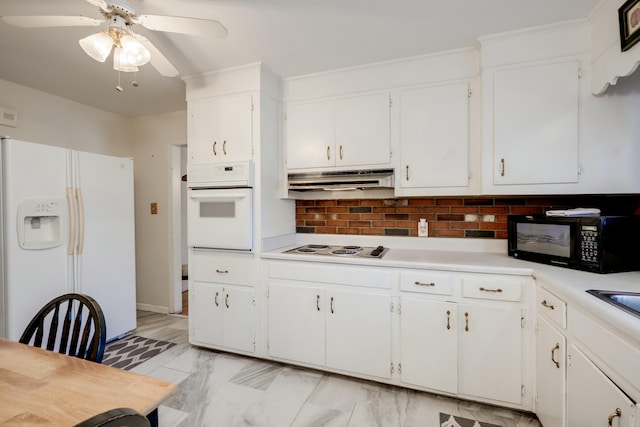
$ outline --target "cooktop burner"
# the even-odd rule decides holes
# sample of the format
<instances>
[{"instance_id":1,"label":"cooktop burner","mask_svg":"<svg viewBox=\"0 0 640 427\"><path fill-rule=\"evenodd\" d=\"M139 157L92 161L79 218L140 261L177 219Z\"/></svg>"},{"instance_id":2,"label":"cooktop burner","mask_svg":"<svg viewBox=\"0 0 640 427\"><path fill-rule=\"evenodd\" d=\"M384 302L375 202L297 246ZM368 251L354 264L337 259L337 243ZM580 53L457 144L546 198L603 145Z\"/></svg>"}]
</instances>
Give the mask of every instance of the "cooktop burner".
<instances>
[{"instance_id":1,"label":"cooktop burner","mask_svg":"<svg viewBox=\"0 0 640 427\"><path fill-rule=\"evenodd\" d=\"M285 253L289 253L311 255L323 255L349 257L374 258L382 258L387 253L389 249L382 246L373 247L349 246L335 246L325 245L309 244L285 251Z\"/></svg>"}]
</instances>

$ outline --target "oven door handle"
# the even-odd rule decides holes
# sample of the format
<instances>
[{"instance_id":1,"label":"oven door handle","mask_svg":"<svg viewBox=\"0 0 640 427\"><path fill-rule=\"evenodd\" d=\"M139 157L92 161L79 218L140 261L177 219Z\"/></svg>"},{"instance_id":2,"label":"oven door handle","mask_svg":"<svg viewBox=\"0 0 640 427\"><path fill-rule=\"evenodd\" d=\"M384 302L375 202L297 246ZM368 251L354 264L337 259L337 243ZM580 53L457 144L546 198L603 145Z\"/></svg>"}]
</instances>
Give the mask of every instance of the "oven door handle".
<instances>
[{"instance_id":1,"label":"oven door handle","mask_svg":"<svg viewBox=\"0 0 640 427\"><path fill-rule=\"evenodd\" d=\"M230 201L243 199L248 197L248 194L240 193L228 193L216 194L211 192L203 193L198 193L192 192L189 196L191 199L203 201Z\"/></svg>"}]
</instances>

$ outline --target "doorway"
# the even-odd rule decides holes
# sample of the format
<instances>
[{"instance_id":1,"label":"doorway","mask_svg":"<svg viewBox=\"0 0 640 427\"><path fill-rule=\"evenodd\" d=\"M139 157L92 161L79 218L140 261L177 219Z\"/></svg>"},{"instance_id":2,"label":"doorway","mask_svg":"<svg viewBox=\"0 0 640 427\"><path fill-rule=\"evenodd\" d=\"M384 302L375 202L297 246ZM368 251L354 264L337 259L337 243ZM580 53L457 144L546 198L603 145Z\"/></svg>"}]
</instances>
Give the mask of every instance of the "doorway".
<instances>
[{"instance_id":1,"label":"doorway","mask_svg":"<svg viewBox=\"0 0 640 427\"><path fill-rule=\"evenodd\" d=\"M171 170L170 177L171 181L170 186L172 220L171 224L172 232L173 283L170 300L172 304L170 308L170 313L188 315L188 270L187 224L187 184L186 180L187 168L187 145L176 145L170 147Z\"/></svg>"}]
</instances>

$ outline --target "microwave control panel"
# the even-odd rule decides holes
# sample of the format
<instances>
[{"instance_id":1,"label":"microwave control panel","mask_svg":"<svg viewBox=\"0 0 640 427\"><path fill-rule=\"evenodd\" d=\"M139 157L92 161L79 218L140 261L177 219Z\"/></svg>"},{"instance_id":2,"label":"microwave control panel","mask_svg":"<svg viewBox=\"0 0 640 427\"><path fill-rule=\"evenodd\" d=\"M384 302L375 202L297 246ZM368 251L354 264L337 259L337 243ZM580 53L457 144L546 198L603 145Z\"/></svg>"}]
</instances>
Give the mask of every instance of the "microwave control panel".
<instances>
[{"instance_id":1,"label":"microwave control panel","mask_svg":"<svg viewBox=\"0 0 640 427\"><path fill-rule=\"evenodd\" d=\"M598 230L596 226L583 226L580 231L581 237L581 260L586 262L598 263Z\"/></svg>"}]
</instances>

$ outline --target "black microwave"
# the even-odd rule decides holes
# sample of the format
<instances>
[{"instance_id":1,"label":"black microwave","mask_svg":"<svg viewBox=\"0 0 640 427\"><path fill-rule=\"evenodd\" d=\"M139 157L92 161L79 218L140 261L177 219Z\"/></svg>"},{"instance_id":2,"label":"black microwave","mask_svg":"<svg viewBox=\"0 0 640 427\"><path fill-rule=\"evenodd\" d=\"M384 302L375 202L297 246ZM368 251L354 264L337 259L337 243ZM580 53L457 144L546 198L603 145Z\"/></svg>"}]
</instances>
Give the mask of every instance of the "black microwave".
<instances>
[{"instance_id":1,"label":"black microwave","mask_svg":"<svg viewBox=\"0 0 640 427\"><path fill-rule=\"evenodd\" d=\"M508 219L508 255L520 259L598 273L608 273L640 270L640 216L590 216L568 217L544 216L510 215Z\"/></svg>"}]
</instances>

